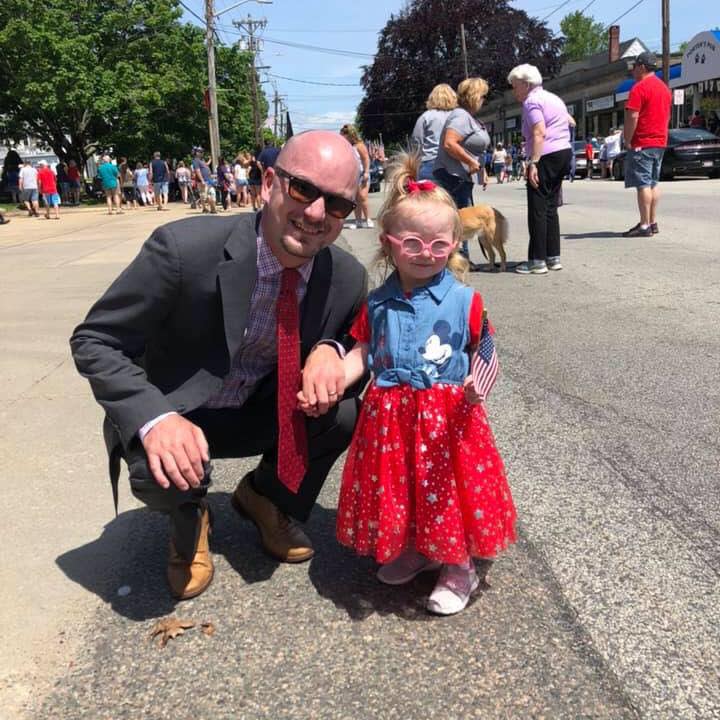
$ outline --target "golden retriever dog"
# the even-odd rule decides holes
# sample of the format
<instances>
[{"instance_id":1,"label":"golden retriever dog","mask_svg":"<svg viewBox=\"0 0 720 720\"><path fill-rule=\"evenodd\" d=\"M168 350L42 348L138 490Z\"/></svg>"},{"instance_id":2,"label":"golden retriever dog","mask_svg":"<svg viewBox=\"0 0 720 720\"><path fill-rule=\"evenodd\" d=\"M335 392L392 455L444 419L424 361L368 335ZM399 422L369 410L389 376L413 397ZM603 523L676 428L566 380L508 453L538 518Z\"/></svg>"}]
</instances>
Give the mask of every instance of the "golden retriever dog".
<instances>
[{"instance_id":1,"label":"golden retriever dog","mask_svg":"<svg viewBox=\"0 0 720 720\"><path fill-rule=\"evenodd\" d=\"M464 208L459 210L464 232L464 240L468 241L477 235L484 256L489 260L491 270L495 272L495 250L500 254L500 272L506 272L506 254L504 246L507 240L508 228L507 219L496 209L486 204L481 204Z\"/></svg>"}]
</instances>

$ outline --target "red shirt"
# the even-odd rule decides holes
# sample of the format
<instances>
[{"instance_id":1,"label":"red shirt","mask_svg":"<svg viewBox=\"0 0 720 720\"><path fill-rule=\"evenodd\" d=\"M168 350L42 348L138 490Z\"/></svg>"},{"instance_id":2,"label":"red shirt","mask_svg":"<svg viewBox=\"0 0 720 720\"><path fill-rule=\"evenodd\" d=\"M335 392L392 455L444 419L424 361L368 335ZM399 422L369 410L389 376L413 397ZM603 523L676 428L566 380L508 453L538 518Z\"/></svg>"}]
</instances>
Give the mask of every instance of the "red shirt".
<instances>
[{"instance_id":1,"label":"red shirt","mask_svg":"<svg viewBox=\"0 0 720 720\"><path fill-rule=\"evenodd\" d=\"M593 158L594 150L594 146L590 143L589 143L585 145L585 151L586 159L588 160L592 160Z\"/></svg>"},{"instance_id":2,"label":"red shirt","mask_svg":"<svg viewBox=\"0 0 720 720\"><path fill-rule=\"evenodd\" d=\"M70 181L76 181L80 179L80 174L79 169L75 166L69 167L67 169L67 176Z\"/></svg>"},{"instance_id":3,"label":"red shirt","mask_svg":"<svg viewBox=\"0 0 720 720\"><path fill-rule=\"evenodd\" d=\"M57 194L56 174L48 167L44 167L39 169L37 173L38 187L41 194Z\"/></svg>"},{"instance_id":4,"label":"red shirt","mask_svg":"<svg viewBox=\"0 0 720 720\"><path fill-rule=\"evenodd\" d=\"M633 148L656 147L666 147L668 139L668 129L672 99L670 89L654 74L649 74L639 81L632 87L626 105L627 110L639 112L638 123L631 144Z\"/></svg>"}]
</instances>

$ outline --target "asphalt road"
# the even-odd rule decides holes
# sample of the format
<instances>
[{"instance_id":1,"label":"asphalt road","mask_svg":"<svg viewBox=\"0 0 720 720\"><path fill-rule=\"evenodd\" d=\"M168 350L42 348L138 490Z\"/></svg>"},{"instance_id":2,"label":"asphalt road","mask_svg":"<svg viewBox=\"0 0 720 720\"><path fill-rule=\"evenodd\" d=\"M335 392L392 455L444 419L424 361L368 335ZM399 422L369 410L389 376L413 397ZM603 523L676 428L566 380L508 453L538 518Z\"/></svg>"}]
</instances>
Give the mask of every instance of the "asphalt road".
<instances>
[{"instance_id":1,"label":"asphalt road","mask_svg":"<svg viewBox=\"0 0 720 720\"><path fill-rule=\"evenodd\" d=\"M338 464L307 527L319 552L308 566L279 566L262 555L253 528L232 513L228 496L251 461L221 463L214 492L216 581L201 598L175 606L166 593L163 576L168 534L161 519L142 511L123 488L120 517L113 519L100 433L100 412L68 357L66 338L92 302L134 254L159 217L150 211L110 218L98 211L67 213L59 223L17 217L0 231L2 294L0 317L1 472L5 514L0 531L6 550L0 570L0 626L4 642L0 684L0 718L126 719L321 718L717 718L720 714L719 472L720 270L716 250L720 234L720 180L668 182L660 211L660 236L625 240L618 233L636 222L633 195L614 182L582 181L566 187L562 218L564 271L543 276L475 272L469 282L483 292L497 333L503 375L489 403L491 422L506 463L520 518L520 542L491 567L472 605L457 617L428 617L422 607L433 580L425 577L398 591L378 585L370 562L356 559L333 540ZM525 260L524 190L517 183L476 195L505 212L510 220L510 260ZM193 629L161 650L147 639L155 620L171 613L217 626L211 638ZM375 233L349 230L345 239L365 263L373 256ZM186 211L176 207L160 220L180 218Z\"/></svg>"}]
</instances>

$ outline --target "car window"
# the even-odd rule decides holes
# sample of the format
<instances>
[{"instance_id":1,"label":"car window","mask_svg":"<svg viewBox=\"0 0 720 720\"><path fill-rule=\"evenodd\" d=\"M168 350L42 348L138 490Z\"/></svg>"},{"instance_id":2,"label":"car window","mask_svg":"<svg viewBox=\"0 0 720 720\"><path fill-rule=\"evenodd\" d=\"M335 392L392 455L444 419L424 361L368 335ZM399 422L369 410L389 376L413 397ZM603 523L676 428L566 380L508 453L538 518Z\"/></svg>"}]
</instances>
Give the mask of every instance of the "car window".
<instances>
[{"instance_id":1,"label":"car window","mask_svg":"<svg viewBox=\"0 0 720 720\"><path fill-rule=\"evenodd\" d=\"M712 139L716 141L717 137L712 133L704 129L684 128L680 128L678 129L671 129L669 132L669 143L672 144Z\"/></svg>"}]
</instances>

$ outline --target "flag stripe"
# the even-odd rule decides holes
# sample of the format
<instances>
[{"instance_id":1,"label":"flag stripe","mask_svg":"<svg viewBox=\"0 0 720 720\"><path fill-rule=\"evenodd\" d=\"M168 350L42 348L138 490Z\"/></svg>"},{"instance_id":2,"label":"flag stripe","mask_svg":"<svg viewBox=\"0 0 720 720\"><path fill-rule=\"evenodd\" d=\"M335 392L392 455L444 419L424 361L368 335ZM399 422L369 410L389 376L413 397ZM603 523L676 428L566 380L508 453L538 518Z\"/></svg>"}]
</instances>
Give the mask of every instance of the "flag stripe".
<instances>
[{"instance_id":1,"label":"flag stripe","mask_svg":"<svg viewBox=\"0 0 720 720\"><path fill-rule=\"evenodd\" d=\"M499 369L499 365L493 339L490 333L487 318L483 322L480 341L471 361L471 375L475 390L483 402L487 397L496 380Z\"/></svg>"}]
</instances>

